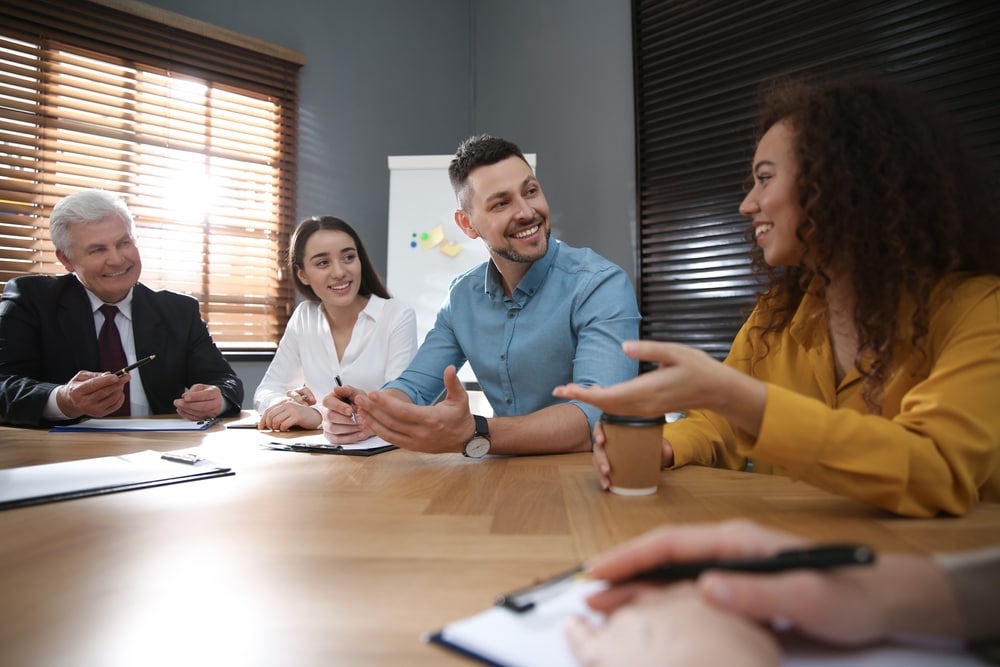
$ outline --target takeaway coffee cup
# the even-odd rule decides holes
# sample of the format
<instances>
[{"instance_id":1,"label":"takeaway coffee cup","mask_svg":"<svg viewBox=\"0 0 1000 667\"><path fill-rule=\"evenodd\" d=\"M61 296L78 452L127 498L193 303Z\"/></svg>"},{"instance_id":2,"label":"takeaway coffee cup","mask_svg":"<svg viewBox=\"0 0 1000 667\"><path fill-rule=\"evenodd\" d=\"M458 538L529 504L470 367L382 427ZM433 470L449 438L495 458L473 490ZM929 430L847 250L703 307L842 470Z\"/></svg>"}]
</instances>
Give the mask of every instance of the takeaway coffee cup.
<instances>
[{"instance_id":1,"label":"takeaway coffee cup","mask_svg":"<svg viewBox=\"0 0 1000 667\"><path fill-rule=\"evenodd\" d=\"M662 430L665 419L661 416L652 418L612 415L605 413L601 417L605 438L605 446L611 469L610 476L610 490L616 494L627 495L647 495L656 493L662 465Z\"/></svg>"}]
</instances>

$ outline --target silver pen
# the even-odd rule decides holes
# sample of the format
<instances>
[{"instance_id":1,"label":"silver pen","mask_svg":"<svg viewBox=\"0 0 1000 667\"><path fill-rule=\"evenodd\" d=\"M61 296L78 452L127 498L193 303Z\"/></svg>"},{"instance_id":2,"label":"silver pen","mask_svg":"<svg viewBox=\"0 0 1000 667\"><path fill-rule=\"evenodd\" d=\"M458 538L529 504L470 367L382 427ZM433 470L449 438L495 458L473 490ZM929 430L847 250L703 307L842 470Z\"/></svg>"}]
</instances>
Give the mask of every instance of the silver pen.
<instances>
[{"instance_id":1,"label":"silver pen","mask_svg":"<svg viewBox=\"0 0 1000 667\"><path fill-rule=\"evenodd\" d=\"M352 413L351 418L353 423L357 424L356 414L353 410L353 405L350 399L345 397L340 397L341 401L348 404L348 405L352 405ZM339 375L336 375L335 378L336 384L342 388L344 386L341 379Z\"/></svg>"}]
</instances>

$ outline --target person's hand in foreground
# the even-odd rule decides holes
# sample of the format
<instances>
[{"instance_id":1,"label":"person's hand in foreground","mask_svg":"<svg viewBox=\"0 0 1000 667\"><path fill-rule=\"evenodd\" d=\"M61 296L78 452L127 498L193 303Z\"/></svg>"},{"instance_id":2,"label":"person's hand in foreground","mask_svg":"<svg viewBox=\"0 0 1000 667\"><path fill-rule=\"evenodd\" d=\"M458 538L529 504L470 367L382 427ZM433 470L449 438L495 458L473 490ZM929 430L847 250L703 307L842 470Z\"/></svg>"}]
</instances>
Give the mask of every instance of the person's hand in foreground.
<instances>
[{"instance_id":1,"label":"person's hand in foreground","mask_svg":"<svg viewBox=\"0 0 1000 667\"><path fill-rule=\"evenodd\" d=\"M693 584L703 601L722 611L781 630L793 629L815 639L838 645L860 645L897 636L910 635L961 637L966 630L954 593L943 571L930 558L910 555L881 555L874 565L825 571L797 570L774 574L751 574L707 570ZM652 531L594 559L587 567L593 576L617 583L658 565L695 560L770 556L781 550L804 546L807 542L798 537L741 520L702 525L667 526ZM652 584L621 583L588 598L589 606L612 615L609 620L637 604L648 605L645 596L657 586ZM703 634L706 641L723 636L706 628ZM690 641L701 641L692 633ZM600 638L602 630L591 633Z\"/></svg>"},{"instance_id":2,"label":"person's hand in foreground","mask_svg":"<svg viewBox=\"0 0 1000 667\"><path fill-rule=\"evenodd\" d=\"M722 609L706 601L690 581L644 591L633 598L629 604L617 610L599 630L580 618L573 618L565 629L571 649L583 667L638 667L709 666L770 667L780 665L781 654L776 640L771 632L752 621Z\"/></svg>"}]
</instances>

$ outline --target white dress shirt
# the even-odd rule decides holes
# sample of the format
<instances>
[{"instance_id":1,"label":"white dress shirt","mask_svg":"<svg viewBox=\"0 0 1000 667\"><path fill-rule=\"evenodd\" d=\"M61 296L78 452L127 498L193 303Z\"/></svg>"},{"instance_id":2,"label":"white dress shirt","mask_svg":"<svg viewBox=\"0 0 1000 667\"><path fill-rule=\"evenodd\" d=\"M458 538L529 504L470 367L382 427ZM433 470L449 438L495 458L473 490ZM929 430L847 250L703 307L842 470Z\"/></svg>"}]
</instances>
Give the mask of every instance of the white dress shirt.
<instances>
[{"instance_id":1,"label":"white dress shirt","mask_svg":"<svg viewBox=\"0 0 1000 667\"><path fill-rule=\"evenodd\" d=\"M261 413L275 403L285 398L288 391L305 385L314 393L318 401L333 389L338 375L343 383L367 391L377 390L389 380L396 378L409 364L417 350L416 320L414 309L397 299L386 299L373 295L358 317L342 359L338 359L332 333L321 303L307 300L300 303L292 314L272 361L254 395L254 408Z\"/></svg>"}]
</instances>

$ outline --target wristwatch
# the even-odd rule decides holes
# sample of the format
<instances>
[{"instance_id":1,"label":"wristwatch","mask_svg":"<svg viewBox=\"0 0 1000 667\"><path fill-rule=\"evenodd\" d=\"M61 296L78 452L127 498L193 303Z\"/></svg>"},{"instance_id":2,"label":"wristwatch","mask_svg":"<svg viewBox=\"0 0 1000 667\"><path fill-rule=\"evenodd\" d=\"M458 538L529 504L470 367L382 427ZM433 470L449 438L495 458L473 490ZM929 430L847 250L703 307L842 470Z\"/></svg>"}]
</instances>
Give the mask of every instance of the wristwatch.
<instances>
[{"instance_id":1,"label":"wristwatch","mask_svg":"<svg viewBox=\"0 0 1000 667\"><path fill-rule=\"evenodd\" d=\"M470 458L479 459L485 457L489 452L491 444L490 439L488 421L485 417L478 415L473 415L475 422L475 432L470 440L465 443L463 451L463 455Z\"/></svg>"}]
</instances>

